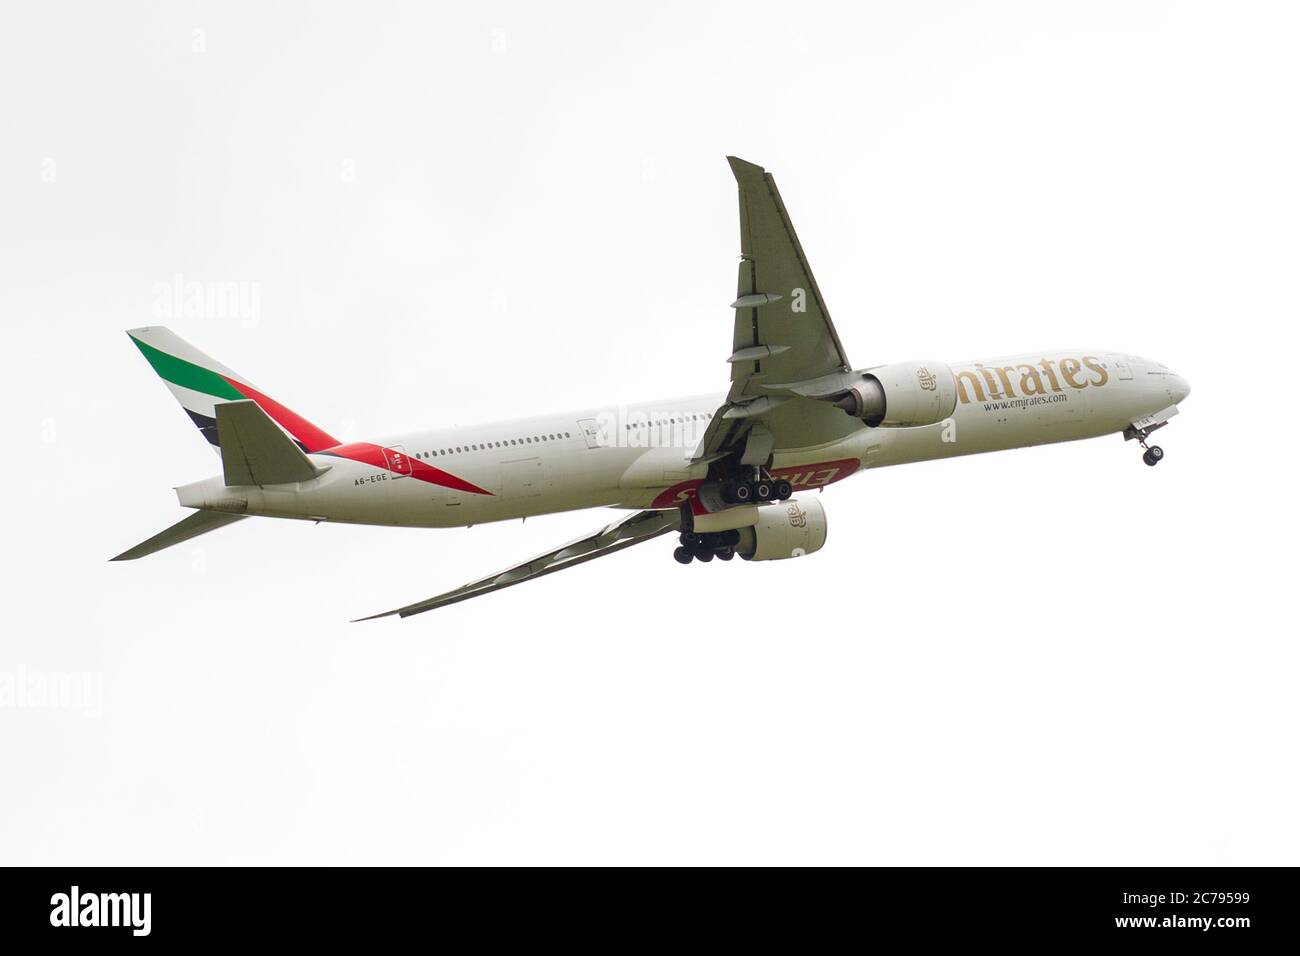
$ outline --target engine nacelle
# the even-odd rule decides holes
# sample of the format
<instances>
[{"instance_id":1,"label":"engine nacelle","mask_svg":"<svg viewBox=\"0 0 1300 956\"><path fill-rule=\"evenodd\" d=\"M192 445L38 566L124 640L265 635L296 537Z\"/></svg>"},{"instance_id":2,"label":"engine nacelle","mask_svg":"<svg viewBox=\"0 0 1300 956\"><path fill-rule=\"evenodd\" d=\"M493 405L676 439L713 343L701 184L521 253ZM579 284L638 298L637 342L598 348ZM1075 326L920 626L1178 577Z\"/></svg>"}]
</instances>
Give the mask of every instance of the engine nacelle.
<instances>
[{"instance_id":1,"label":"engine nacelle","mask_svg":"<svg viewBox=\"0 0 1300 956\"><path fill-rule=\"evenodd\" d=\"M943 421L952 415L957 401L957 385L951 370L946 364L938 362L911 362L883 366L863 372L861 381L834 399L834 404L853 417L861 419L870 426L903 427L930 425Z\"/></svg>"},{"instance_id":2,"label":"engine nacelle","mask_svg":"<svg viewBox=\"0 0 1300 956\"><path fill-rule=\"evenodd\" d=\"M757 520L753 525L738 529L739 540L735 547L736 553L746 560L767 560L791 558L813 553L824 546L827 532L827 520L823 506L817 498L796 496L785 501L757 507Z\"/></svg>"}]
</instances>

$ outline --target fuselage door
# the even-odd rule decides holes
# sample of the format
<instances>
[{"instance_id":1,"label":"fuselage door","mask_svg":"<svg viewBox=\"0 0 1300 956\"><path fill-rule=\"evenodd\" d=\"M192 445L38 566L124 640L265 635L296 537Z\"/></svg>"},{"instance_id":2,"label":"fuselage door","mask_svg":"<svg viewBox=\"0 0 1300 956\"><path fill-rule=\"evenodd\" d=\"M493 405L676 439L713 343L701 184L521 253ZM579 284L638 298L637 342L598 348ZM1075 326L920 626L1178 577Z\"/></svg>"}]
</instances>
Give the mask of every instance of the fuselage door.
<instances>
[{"instance_id":1,"label":"fuselage door","mask_svg":"<svg viewBox=\"0 0 1300 956\"><path fill-rule=\"evenodd\" d=\"M1132 367L1128 359L1120 356L1114 356L1112 362L1117 372L1119 380L1132 380L1133 376Z\"/></svg>"},{"instance_id":2,"label":"fuselage door","mask_svg":"<svg viewBox=\"0 0 1300 956\"><path fill-rule=\"evenodd\" d=\"M412 471L412 465L402 445L381 448L386 466L395 478L409 476Z\"/></svg>"},{"instance_id":3,"label":"fuselage door","mask_svg":"<svg viewBox=\"0 0 1300 956\"><path fill-rule=\"evenodd\" d=\"M601 447L601 438L599 426L595 419L585 419L578 422L579 427L582 429L583 436L589 449L593 449Z\"/></svg>"}]
</instances>

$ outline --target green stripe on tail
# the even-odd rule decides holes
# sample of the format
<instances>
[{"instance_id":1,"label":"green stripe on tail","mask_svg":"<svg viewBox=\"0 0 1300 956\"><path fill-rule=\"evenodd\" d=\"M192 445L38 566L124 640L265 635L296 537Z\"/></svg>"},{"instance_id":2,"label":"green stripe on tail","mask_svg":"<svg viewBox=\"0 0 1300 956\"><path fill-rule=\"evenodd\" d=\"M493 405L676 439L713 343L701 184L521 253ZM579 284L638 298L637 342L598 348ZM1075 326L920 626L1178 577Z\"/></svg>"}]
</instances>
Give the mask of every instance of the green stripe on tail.
<instances>
[{"instance_id":1,"label":"green stripe on tail","mask_svg":"<svg viewBox=\"0 0 1300 956\"><path fill-rule=\"evenodd\" d=\"M152 367L165 381L224 400L241 400L245 397L219 374L156 349L134 336L130 336Z\"/></svg>"}]
</instances>

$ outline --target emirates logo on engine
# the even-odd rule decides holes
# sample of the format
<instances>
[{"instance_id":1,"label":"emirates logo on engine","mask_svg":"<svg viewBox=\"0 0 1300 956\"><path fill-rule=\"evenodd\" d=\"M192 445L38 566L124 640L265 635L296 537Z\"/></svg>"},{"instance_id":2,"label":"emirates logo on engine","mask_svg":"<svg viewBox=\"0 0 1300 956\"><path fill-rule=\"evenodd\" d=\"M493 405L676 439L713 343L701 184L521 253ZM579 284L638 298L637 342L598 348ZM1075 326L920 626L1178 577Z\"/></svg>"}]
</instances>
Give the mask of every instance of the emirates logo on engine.
<instances>
[{"instance_id":1,"label":"emirates logo on engine","mask_svg":"<svg viewBox=\"0 0 1300 956\"><path fill-rule=\"evenodd\" d=\"M807 526L807 518L806 514L800 507L797 502L791 501L787 508L787 514L791 527L801 528Z\"/></svg>"},{"instance_id":2,"label":"emirates logo on engine","mask_svg":"<svg viewBox=\"0 0 1300 956\"><path fill-rule=\"evenodd\" d=\"M937 387L937 378L927 367L920 367L917 372L918 381L921 388L927 391L934 391Z\"/></svg>"}]
</instances>

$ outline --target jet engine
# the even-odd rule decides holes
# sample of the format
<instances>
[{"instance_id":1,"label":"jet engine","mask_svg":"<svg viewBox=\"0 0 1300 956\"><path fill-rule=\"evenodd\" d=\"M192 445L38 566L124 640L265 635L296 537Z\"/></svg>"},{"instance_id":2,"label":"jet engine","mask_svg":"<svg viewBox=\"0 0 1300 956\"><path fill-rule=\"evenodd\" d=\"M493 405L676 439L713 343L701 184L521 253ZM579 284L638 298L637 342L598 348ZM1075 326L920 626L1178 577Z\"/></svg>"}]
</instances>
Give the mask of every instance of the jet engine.
<instances>
[{"instance_id":1,"label":"jet engine","mask_svg":"<svg viewBox=\"0 0 1300 956\"><path fill-rule=\"evenodd\" d=\"M734 551L746 560L767 560L791 558L815 552L824 546L827 532L827 519L821 502L817 498L795 496L786 501L759 507L757 520L752 526L737 529L738 539Z\"/></svg>"},{"instance_id":2,"label":"jet engine","mask_svg":"<svg viewBox=\"0 0 1300 956\"><path fill-rule=\"evenodd\" d=\"M847 390L832 397L833 403L853 417L861 419L869 426L906 427L936 424L951 416L955 408L957 397L956 381L949 367L941 362L912 362L882 366L862 372L860 381Z\"/></svg>"}]
</instances>

